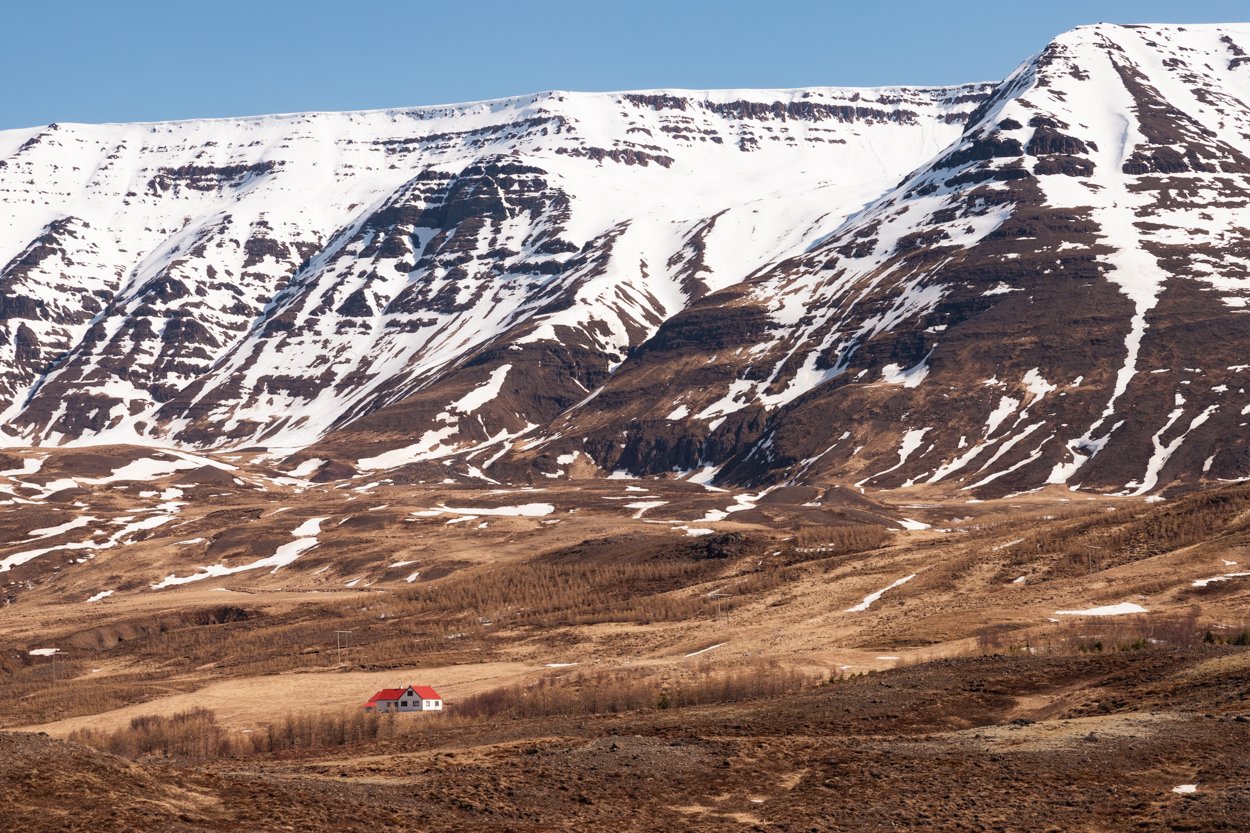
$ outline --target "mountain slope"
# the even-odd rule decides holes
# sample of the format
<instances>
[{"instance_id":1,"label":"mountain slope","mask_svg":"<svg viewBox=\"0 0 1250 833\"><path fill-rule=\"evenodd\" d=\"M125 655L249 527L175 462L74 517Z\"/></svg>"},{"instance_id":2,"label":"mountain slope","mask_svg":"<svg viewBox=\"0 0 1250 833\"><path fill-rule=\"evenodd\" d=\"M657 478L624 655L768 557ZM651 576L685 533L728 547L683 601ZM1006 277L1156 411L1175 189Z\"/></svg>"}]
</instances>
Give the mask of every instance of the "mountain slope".
<instances>
[{"instance_id":1,"label":"mountain slope","mask_svg":"<svg viewBox=\"0 0 1250 833\"><path fill-rule=\"evenodd\" d=\"M1099 25L1068 32L1012 74L974 114L956 143L804 253L698 302L674 317L618 371L600 395L553 427L562 436L588 436L586 446L602 466L649 473L714 467L723 481L751 483L830 476L877 488L941 482L995 495L1056 484L1143 493L1171 481L1247 477L1245 355L1249 337L1246 228L1250 227L1250 66L1244 58L1250 27L1120 27Z\"/></svg>"},{"instance_id":2,"label":"mountain slope","mask_svg":"<svg viewBox=\"0 0 1250 833\"><path fill-rule=\"evenodd\" d=\"M0 225L3 427L14 445L143 441L206 448L268 447L327 477L407 466L409 478L460 476L513 481L610 473L674 474L747 486L832 480L874 488L926 485L990 496L1054 486L1142 494L1176 483L1250 478L1245 381L1250 264L1250 26L1112 26L1099 24L1063 34L994 88L551 94L443 108L143 125L65 126L0 134Z\"/></svg>"},{"instance_id":3,"label":"mountain slope","mask_svg":"<svg viewBox=\"0 0 1250 833\"><path fill-rule=\"evenodd\" d=\"M404 400L403 417L386 421L397 433L423 435L426 453L520 432L578 400L666 319L708 291L732 284L785 252L802 247L952 139L987 89L975 86L954 89L612 94L555 93L455 107L142 125L67 125L1 134L0 293L4 303L3 420L15 443L154 441L203 447L248 444L299 447L380 406ZM551 388L489 413L451 407L467 387L489 378L473 367L483 356L506 349L511 366L537 366L553 348L563 366L530 386ZM437 381L458 391L452 396L419 394Z\"/></svg>"}]
</instances>

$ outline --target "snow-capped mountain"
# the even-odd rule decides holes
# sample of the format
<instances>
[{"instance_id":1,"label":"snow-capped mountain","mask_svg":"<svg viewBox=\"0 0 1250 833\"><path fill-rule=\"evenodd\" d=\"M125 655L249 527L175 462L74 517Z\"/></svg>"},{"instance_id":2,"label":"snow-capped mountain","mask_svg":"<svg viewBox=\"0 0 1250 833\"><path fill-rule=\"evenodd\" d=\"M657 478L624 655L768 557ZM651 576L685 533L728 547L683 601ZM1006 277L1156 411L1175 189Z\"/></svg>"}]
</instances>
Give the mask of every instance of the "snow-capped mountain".
<instances>
[{"instance_id":1,"label":"snow-capped mountain","mask_svg":"<svg viewBox=\"0 0 1250 833\"><path fill-rule=\"evenodd\" d=\"M1250 26L1097 26L1067 32L999 84L948 88L583 94L555 93L451 107L132 125L64 125L0 133L1 422L10 444L154 443L207 449L270 446L339 473L409 466L497 479L685 472L745 484L831 478L878 488L941 483L996 494L1055 484L1144 493L1172 482L1249 477L1246 302L1250 297Z\"/></svg>"},{"instance_id":2,"label":"snow-capped mountain","mask_svg":"<svg viewBox=\"0 0 1250 833\"><path fill-rule=\"evenodd\" d=\"M134 125L62 125L0 134L0 285L3 296L3 424L14 441L33 444L143 440L209 447L256 444L298 447L386 404L406 402L396 432L425 436L424 422L436 422L424 450L450 450L468 439L519 434L576 402L665 320L705 293L733 284L786 253L801 249L952 140L989 89L974 85L953 89L601 94L554 93L461 106ZM532 399L490 414L451 399L426 402L421 393L440 380L491 376L474 368L507 350L515 386L525 366L553 350L564 358Z\"/></svg>"},{"instance_id":3,"label":"snow-capped mountain","mask_svg":"<svg viewBox=\"0 0 1250 833\"><path fill-rule=\"evenodd\" d=\"M1141 494L1177 480L1226 480L1250 477L1247 442L1250 267L1250 26L1128 27L1098 25L1067 32L1009 76L971 116L960 138L807 250L697 301L672 318L613 375L597 398L554 423L552 433L579 438L599 463L639 471L708 468L725 481L752 483L826 476L877 488L942 483L993 495L1056 484Z\"/></svg>"}]
</instances>

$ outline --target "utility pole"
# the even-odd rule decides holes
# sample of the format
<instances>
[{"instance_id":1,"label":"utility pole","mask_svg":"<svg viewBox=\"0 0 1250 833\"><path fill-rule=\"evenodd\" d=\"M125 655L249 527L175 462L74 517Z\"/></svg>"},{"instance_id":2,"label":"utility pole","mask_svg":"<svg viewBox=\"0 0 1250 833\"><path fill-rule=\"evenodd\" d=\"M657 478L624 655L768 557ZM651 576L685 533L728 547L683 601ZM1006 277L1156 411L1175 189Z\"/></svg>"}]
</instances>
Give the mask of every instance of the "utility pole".
<instances>
[{"instance_id":1,"label":"utility pole","mask_svg":"<svg viewBox=\"0 0 1250 833\"><path fill-rule=\"evenodd\" d=\"M338 657L338 663L341 667L343 663L343 652L345 648L350 648L349 642L350 638L351 630L335 630L336 640L336 646Z\"/></svg>"},{"instance_id":2,"label":"utility pole","mask_svg":"<svg viewBox=\"0 0 1250 833\"><path fill-rule=\"evenodd\" d=\"M1087 549L1087 574L1091 576L1093 571L1092 566L1092 561L1093 555L1092 550L1100 550L1103 548L1089 544L1083 544Z\"/></svg>"}]
</instances>

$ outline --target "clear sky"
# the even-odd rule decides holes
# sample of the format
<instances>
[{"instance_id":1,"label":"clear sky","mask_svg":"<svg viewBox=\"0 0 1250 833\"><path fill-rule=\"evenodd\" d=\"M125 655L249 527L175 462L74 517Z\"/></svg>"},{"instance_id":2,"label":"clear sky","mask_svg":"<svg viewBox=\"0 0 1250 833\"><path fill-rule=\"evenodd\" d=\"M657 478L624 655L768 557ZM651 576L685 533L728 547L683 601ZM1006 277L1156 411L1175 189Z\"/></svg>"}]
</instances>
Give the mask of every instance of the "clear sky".
<instances>
[{"instance_id":1,"label":"clear sky","mask_svg":"<svg viewBox=\"0 0 1250 833\"><path fill-rule=\"evenodd\" d=\"M155 120L311 110L363 109L478 100L549 89L612 90L664 87L705 88L942 84L999 79L1061 31L1089 22L1225 22L1250 18L1250 2L1217 0L865 0L335 0L2 0L0 7L0 129L55 122Z\"/></svg>"}]
</instances>

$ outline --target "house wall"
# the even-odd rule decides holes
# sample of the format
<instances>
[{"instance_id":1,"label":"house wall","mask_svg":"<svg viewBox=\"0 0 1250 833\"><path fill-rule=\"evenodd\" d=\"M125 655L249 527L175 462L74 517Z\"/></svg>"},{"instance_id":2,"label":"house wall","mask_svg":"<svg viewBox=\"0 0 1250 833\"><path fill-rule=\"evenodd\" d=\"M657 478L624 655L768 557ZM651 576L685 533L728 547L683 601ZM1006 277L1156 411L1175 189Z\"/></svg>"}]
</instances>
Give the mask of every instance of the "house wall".
<instances>
[{"instance_id":1,"label":"house wall","mask_svg":"<svg viewBox=\"0 0 1250 833\"><path fill-rule=\"evenodd\" d=\"M409 706L400 705L397 710L401 712L422 711L442 711L442 700L423 700L419 698L408 698ZM405 700L398 701L402 704Z\"/></svg>"}]
</instances>

